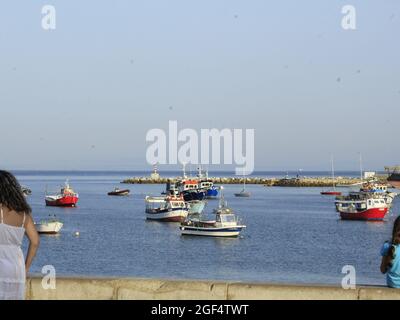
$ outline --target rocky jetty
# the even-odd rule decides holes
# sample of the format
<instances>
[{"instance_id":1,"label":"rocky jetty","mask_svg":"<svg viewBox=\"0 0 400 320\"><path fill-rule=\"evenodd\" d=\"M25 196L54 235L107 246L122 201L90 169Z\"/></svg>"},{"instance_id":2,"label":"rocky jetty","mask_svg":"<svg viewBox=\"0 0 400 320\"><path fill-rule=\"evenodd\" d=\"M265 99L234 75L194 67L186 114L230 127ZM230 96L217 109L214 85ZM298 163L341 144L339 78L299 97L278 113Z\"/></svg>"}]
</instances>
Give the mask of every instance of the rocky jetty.
<instances>
[{"instance_id":1,"label":"rocky jetty","mask_svg":"<svg viewBox=\"0 0 400 320\"><path fill-rule=\"evenodd\" d=\"M296 187L328 187L332 186L332 177L314 177L288 178L279 179L279 178L250 177L244 178L242 177L209 177L214 183L218 185L239 184L243 184L245 178L246 184L255 184L267 186ZM173 182L177 180L177 178L166 178L161 177L157 179L149 177L133 177L120 182L127 184L164 184L168 182ZM335 180L335 184L339 186L350 185L355 184L360 182L360 178L338 177ZM386 178L381 180L380 182L386 182Z\"/></svg>"}]
</instances>

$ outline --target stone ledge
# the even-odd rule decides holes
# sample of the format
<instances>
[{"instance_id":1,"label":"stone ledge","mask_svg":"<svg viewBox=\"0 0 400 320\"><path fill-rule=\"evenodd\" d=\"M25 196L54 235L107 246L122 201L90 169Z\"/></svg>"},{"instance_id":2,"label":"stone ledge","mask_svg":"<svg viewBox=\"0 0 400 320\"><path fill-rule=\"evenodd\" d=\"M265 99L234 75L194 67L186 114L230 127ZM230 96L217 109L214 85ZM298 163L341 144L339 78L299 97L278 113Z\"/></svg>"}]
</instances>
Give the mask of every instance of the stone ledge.
<instances>
[{"instance_id":1,"label":"stone ledge","mask_svg":"<svg viewBox=\"0 0 400 320\"><path fill-rule=\"evenodd\" d=\"M400 290L373 286L360 286L353 290L345 290L339 287L332 286L302 285L284 285L256 283L256 284L237 282L215 281L185 280L144 279L128 278L101 278L69 277L57 278L56 283L56 289L43 289L41 283L42 279L37 277L27 279L26 298L32 300L333 300L378 300L382 299L395 300L400 300Z\"/></svg>"}]
</instances>

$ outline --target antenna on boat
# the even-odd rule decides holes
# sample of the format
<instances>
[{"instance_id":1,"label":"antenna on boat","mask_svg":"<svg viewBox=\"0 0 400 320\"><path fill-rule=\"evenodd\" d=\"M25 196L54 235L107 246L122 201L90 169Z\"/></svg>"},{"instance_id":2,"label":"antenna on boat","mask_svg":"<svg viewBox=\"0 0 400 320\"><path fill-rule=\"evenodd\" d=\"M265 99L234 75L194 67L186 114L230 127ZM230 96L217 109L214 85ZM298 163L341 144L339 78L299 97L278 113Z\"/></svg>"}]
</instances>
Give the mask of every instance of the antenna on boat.
<instances>
[{"instance_id":1,"label":"antenna on boat","mask_svg":"<svg viewBox=\"0 0 400 320\"><path fill-rule=\"evenodd\" d=\"M183 172L183 178L186 178L186 163L182 163L183 169L182 168Z\"/></svg>"},{"instance_id":2,"label":"antenna on boat","mask_svg":"<svg viewBox=\"0 0 400 320\"><path fill-rule=\"evenodd\" d=\"M202 176L202 170L201 163L198 167L198 177L201 178Z\"/></svg>"},{"instance_id":3,"label":"antenna on boat","mask_svg":"<svg viewBox=\"0 0 400 320\"><path fill-rule=\"evenodd\" d=\"M226 202L224 196L224 191L223 193L224 187L222 186L220 186L220 196L219 207L220 209L226 206Z\"/></svg>"},{"instance_id":4,"label":"antenna on boat","mask_svg":"<svg viewBox=\"0 0 400 320\"><path fill-rule=\"evenodd\" d=\"M360 168L360 174L361 182L363 182L363 169L362 158L362 154L363 153L359 152L359 156Z\"/></svg>"}]
</instances>

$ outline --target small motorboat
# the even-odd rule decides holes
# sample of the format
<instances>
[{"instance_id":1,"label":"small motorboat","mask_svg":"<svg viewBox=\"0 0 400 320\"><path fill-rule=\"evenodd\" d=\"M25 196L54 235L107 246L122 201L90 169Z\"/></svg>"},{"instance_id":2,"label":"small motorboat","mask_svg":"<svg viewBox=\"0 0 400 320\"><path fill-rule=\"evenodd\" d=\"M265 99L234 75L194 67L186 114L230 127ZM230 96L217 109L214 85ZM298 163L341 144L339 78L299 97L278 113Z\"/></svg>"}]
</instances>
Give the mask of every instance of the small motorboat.
<instances>
[{"instance_id":1,"label":"small motorboat","mask_svg":"<svg viewBox=\"0 0 400 320\"><path fill-rule=\"evenodd\" d=\"M40 223L35 223L35 225L36 229L39 234L58 234L63 226L63 223L60 221L54 216L54 217L48 220L39 222Z\"/></svg>"},{"instance_id":2,"label":"small motorboat","mask_svg":"<svg viewBox=\"0 0 400 320\"><path fill-rule=\"evenodd\" d=\"M215 219L204 219L202 215L197 214L188 216L181 224L180 229L182 235L210 236L215 237L237 237L246 226L242 224L235 214L232 209L228 207L221 190L221 196L220 203L217 209L214 209Z\"/></svg>"},{"instance_id":3,"label":"small motorboat","mask_svg":"<svg viewBox=\"0 0 400 320\"><path fill-rule=\"evenodd\" d=\"M125 196L129 195L130 191L129 189L124 189L122 190L118 188L115 188L113 191L109 192L108 193L109 196Z\"/></svg>"},{"instance_id":4,"label":"small motorboat","mask_svg":"<svg viewBox=\"0 0 400 320\"><path fill-rule=\"evenodd\" d=\"M45 200L47 206L69 207L75 207L79 199L79 195L76 193L74 191L70 186L68 182L69 181L66 181L64 187L62 187L60 192L56 194L50 195L46 195Z\"/></svg>"}]
</instances>

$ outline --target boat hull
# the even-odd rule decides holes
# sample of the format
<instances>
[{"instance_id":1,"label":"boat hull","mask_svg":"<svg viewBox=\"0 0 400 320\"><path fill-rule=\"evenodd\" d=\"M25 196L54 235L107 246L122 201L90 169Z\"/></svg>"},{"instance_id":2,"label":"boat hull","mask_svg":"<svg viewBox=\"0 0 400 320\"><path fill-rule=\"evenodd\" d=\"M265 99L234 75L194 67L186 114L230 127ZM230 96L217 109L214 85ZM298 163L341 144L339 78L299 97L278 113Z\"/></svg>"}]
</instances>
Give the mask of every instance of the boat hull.
<instances>
[{"instance_id":1,"label":"boat hull","mask_svg":"<svg viewBox=\"0 0 400 320\"><path fill-rule=\"evenodd\" d=\"M325 191L321 192L321 195L327 195L334 196L338 196L342 195L342 193L337 191L328 191L324 192Z\"/></svg>"},{"instance_id":2,"label":"boat hull","mask_svg":"<svg viewBox=\"0 0 400 320\"><path fill-rule=\"evenodd\" d=\"M215 188L210 188L212 189L208 189L206 193L206 198L209 199L213 199L217 198L218 194L218 190Z\"/></svg>"},{"instance_id":3,"label":"boat hull","mask_svg":"<svg viewBox=\"0 0 400 320\"><path fill-rule=\"evenodd\" d=\"M182 193L183 197L186 202L199 200L200 201L204 200L206 196L206 192L204 191L198 191L193 190L189 191L183 191Z\"/></svg>"},{"instance_id":4,"label":"boat hull","mask_svg":"<svg viewBox=\"0 0 400 320\"><path fill-rule=\"evenodd\" d=\"M146 213L146 219L149 220L154 220L164 222L180 222L184 221L188 214L188 211L179 209L180 210L164 211L151 211L147 210Z\"/></svg>"},{"instance_id":5,"label":"boat hull","mask_svg":"<svg viewBox=\"0 0 400 320\"><path fill-rule=\"evenodd\" d=\"M78 202L79 198L75 196L67 196L57 199L45 198L46 206L66 207L76 207L76 206Z\"/></svg>"},{"instance_id":6,"label":"boat hull","mask_svg":"<svg viewBox=\"0 0 400 320\"><path fill-rule=\"evenodd\" d=\"M376 221L383 220L388 211L388 208L371 208L373 209L368 209L364 211L356 212L349 212L340 210L339 212L342 220L374 220Z\"/></svg>"},{"instance_id":7,"label":"boat hull","mask_svg":"<svg viewBox=\"0 0 400 320\"><path fill-rule=\"evenodd\" d=\"M63 223L59 222L51 222L49 223L43 223L35 224L36 229L39 234L55 234L59 233L59 232L63 226Z\"/></svg>"},{"instance_id":8,"label":"boat hull","mask_svg":"<svg viewBox=\"0 0 400 320\"><path fill-rule=\"evenodd\" d=\"M129 195L130 191L131 190L125 189L127 190L113 191L108 193L109 196L125 196Z\"/></svg>"},{"instance_id":9,"label":"boat hull","mask_svg":"<svg viewBox=\"0 0 400 320\"><path fill-rule=\"evenodd\" d=\"M235 237L239 236L240 233L244 227L240 226L234 227L214 228L211 228L188 226L181 226L180 228L182 236L183 235L203 236L220 237Z\"/></svg>"},{"instance_id":10,"label":"boat hull","mask_svg":"<svg viewBox=\"0 0 400 320\"><path fill-rule=\"evenodd\" d=\"M248 192L239 192L241 193L236 193L234 194L236 198L237 197L250 197L250 193Z\"/></svg>"}]
</instances>

